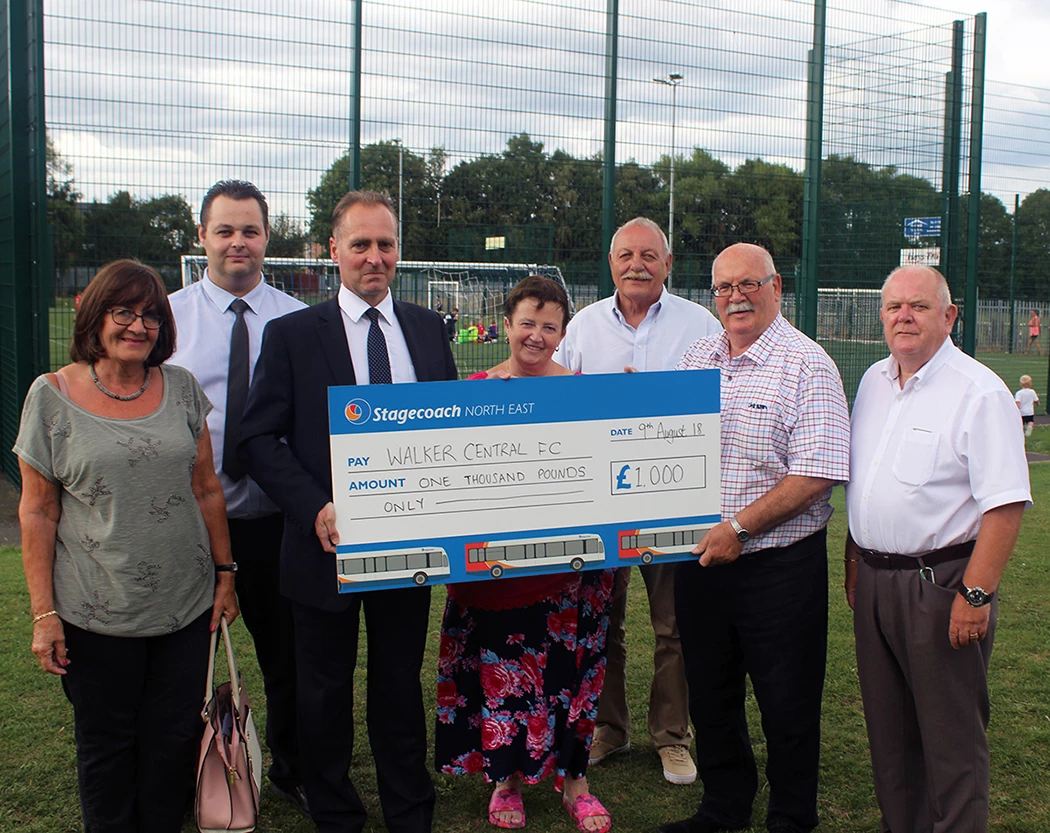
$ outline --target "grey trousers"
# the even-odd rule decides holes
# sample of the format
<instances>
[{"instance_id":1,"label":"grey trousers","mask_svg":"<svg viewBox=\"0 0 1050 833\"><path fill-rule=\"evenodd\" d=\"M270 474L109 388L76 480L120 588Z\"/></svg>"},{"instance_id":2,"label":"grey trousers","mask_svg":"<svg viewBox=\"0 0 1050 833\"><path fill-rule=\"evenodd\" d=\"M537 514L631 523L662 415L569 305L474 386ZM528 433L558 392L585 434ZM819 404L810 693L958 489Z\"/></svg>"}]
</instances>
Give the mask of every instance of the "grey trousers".
<instances>
[{"instance_id":1,"label":"grey trousers","mask_svg":"<svg viewBox=\"0 0 1050 833\"><path fill-rule=\"evenodd\" d=\"M981 833L987 830L989 802L989 751L986 733L989 717L987 675L997 616L997 600L993 600L988 636L981 642L954 651L948 636L950 613L969 559L962 559L935 567L936 584L922 579L918 570L882 570L859 563L854 620L858 669L870 746L876 796L882 813L882 833Z\"/></svg>"},{"instance_id":2,"label":"grey trousers","mask_svg":"<svg viewBox=\"0 0 1050 833\"><path fill-rule=\"evenodd\" d=\"M649 596L650 616L655 638L652 679L648 712L648 731L656 748L674 745L691 746L692 734L689 726L688 695L680 638L675 617L674 580L677 564L650 564L639 568ZM617 570L607 640L607 663L604 686L599 700L595 737L618 746L625 744L629 739L631 720L626 698L625 670L627 649L625 627L626 597L631 567L622 567Z\"/></svg>"}]
</instances>

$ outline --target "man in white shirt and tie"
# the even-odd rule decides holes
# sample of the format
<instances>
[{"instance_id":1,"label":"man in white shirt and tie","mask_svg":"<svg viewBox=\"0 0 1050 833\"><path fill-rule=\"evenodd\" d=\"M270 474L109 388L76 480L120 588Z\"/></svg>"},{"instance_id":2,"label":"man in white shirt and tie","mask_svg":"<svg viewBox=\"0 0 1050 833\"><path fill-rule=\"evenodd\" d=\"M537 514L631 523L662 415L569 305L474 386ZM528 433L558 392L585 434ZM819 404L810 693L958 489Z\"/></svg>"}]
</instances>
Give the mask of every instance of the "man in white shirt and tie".
<instances>
[{"instance_id":1,"label":"man in white shirt and tie","mask_svg":"<svg viewBox=\"0 0 1050 833\"><path fill-rule=\"evenodd\" d=\"M224 488L233 555L237 568L236 587L245 623L252 636L263 677L267 703L266 738L273 761L268 773L272 791L309 812L303 791L297 738L293 626L289 601L279 593L279 556L285 517L245 472L235 453L249 384L260 351L263 329L270 320L302 308L306 305L267 283L261 271L269 236L268 207L264 195L250 182L226 180L214 184L202 202L198 234L209 263L202 280L172 294L169 298L178 330L177 352L172 361L190 370L198 379L214 407L208 418L217 473Z\"/></svg>"},{"instance_id":2,"label":"man in white shirt and tie","mask_svg":"<svg viewBox=\"0 0 1050 833\"><path fill-rule=\"evenodd\" d=\"M665 285L673 259L666 236L655 222L639 216L622 225L612 237L609 260L616 289L613 295L581 310L568 325L566 335L554 357L563 366L581 373L619 373L629 367L638 371L672 370L693 341L722 331L718 321L706 308L668 292ZM661 759L665 779L674 784L692 784L697 771L688 750L691 742L685 672L674 607L674 564L655 564L639 567L649 596L651 621L655 636L654 667L648 714L648 730ZM609 628L606 675L590 757L591 765L629 748L630 719L625 686L626 641L624 623L630 567L618 569Z\"/></svg>"}]
</instances>

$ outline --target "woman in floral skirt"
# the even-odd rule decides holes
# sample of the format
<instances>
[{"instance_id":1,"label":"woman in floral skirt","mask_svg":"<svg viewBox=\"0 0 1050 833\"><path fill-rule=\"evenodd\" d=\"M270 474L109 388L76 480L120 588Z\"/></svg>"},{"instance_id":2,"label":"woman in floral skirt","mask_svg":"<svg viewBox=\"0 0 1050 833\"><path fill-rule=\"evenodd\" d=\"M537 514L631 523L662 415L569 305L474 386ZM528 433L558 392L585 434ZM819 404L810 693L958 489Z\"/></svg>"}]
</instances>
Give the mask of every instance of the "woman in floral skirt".
<instances>
[{"instance_id":1,"label":"woman in floral skirt","mask_svg":"<svg viewBox=\"0 0 1050 833\"><path fill-rule=\"evenodd\" d=\"M452 775L479 772L495 786L489 806L489 821L498 828L524 828L526 821L521 788L553 776L555 789L563 792L563 806L583 833L604 833L611 828L611 815L588 790L586 775L592 733L605 672L605 644L614 570L594 570L579 573L544 575L451 585L443 621L438 674L438 713L435 756L438 770ZM562 286L551 279L531 275L511 290L506 299L504 324L512 352L509 359L472 380L571 374L551 359L564 334L569 315L568 299Z\"/></svg>"}]
</instances>

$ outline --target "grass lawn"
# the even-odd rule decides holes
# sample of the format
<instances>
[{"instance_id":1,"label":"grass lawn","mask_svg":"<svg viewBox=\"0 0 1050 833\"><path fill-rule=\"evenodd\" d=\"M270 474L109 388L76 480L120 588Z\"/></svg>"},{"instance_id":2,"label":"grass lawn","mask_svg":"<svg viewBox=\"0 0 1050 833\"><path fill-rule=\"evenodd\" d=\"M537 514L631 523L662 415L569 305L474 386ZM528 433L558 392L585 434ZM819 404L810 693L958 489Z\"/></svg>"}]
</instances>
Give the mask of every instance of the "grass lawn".
<instances>
[{"instance_id":1,"label":"grass lawn","mask_svg":"<svg viewBox=\"0 0 1050 833\"><path fill-rule=\"evenodd\" d=\"M1009 833L1050 830L1050 648L1050 464L1031 466L1036 505L1029 511L1001 591L1000 620L991 672L992 706L992 759L991 830ZM28 649L31 635L27 597L17 549L0 550L0 687L0 832L63 833L80 829L71 711L57 679L42 673ZM825 691L820 806L823 832L842 833L876 830L877 822L854 659L850 615L842 595L843 492L835 490L836 513L830 526L831 600L828 673ZM631 750L591 770L591 787L614 814L614 830L636 833L652 832L659 823L692 814L700 795L700 786L674 787L662 780L657 757L639 730ZM443 833L489 831L485 815L489 791L479 777L436 777L438 800L434 830ZM643 593L631 595L628 617L630 644L628 692L637 730L644 728L652 641ZM358 741L352 776L372 816L367 831L383 831L363 716L363 698L359 697L354 716ZM525 791L529 830L565 833L575 831L547 783ZM261 830L297 833L315 828L285 805L264 794ZM241 621L233 627L249 689L258 704L257 725L264 725L261 681ZM435 590L424 687L429 714L434 714L434 671L443 592ZM752 738L760 764L766 752L753 699L748 707ZM763 784L755 806L756 830L762 830L768 790ZM1050 429L1043 429L1029 441L1050 444Z\"/></svg>"}]
</instances>

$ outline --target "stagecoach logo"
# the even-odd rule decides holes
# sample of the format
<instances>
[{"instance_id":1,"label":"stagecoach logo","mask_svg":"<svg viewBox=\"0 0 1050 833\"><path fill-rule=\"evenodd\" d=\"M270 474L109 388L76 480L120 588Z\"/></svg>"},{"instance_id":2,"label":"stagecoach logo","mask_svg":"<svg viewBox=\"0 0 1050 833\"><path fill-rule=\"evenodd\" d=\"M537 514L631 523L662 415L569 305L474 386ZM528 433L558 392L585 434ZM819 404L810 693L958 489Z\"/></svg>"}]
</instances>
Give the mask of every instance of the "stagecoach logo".
<instances>
[{"instance_id":1,"label":"stagecoach logo","mask_svg":"<svg viewBox=\"0 0 1050 833\"><path fill-rule=\"evenodd\" d=\"M359 398L350 401L346 406L344 412L347 419L352 425L362 425L368 422L372 412L371 406L364 400Z\"/></svg>"}]
</instances>

